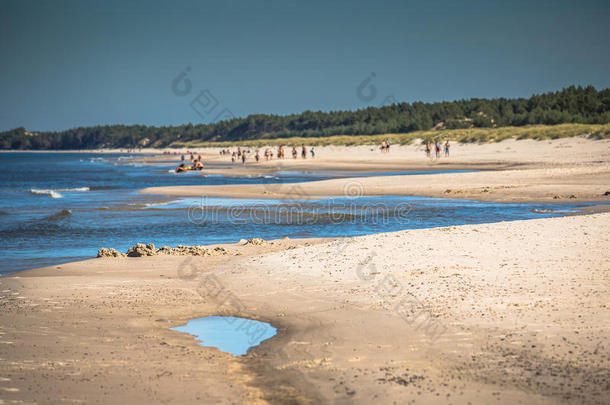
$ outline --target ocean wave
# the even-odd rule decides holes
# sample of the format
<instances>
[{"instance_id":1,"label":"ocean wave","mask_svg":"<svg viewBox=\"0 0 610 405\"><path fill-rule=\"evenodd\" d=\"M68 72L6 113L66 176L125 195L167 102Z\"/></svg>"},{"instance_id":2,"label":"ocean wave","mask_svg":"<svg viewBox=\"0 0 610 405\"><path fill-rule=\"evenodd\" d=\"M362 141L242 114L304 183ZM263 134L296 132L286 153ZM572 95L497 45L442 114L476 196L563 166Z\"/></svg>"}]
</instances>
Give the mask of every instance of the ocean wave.
<instances>
[{"instance_id":1,"label":"ocean wave","mask_svg":"<svg viewBox=\"0 0 610 405\"><path fill-rule=\"evenodd\" d=\"M141 205L145 208L147 208L161 206L165 206L173 203L185 201L183 200L170 200L172 201L159 202L149 203L145 203Z\"/></svg>"},{"instance_id":2,"label":"ocean wave","mask_svg":"<svg viewBox=\"0 0 610 405\"><path fill-rule=\"evenodd\" d=\"M54 190L40 189L30 189L30 193L38 195L48 195L53 198L63 198L63 196L58 192Z\"/></svg>"},{"instance_id":3,"label":"ocean wave","mask_svg":"<svg viewBox=\"0 0 610 405\"><path fill-rule=\"evenodd\" d=\"M56 191L68 192L71 191L77 191L81 192L90 191L90 187L78 187L80 188L75 188L59 189L53 190Z\"/></svg>"},{"instance_id":4,"label":"ocean wave","mask_svg":"<svg viewBox=\"0 0 610 405\"><path fill-rule=\"evenodd\" d=\"M48 195L53 198L64 198L60 192L83 192L90 191L90 187L79 187L78 188L74 188L52 189L30 189L29 192L33 194L40 195Z\"/></svg>"}]
</instances>

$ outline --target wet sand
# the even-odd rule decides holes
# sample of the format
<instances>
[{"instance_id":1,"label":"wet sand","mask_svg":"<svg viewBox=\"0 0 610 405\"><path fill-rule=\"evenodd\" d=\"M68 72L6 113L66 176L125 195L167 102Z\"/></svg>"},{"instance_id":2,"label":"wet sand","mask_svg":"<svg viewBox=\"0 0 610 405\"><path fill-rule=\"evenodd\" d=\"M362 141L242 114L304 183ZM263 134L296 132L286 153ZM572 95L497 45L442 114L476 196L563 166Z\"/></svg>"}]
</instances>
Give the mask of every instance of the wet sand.
<instances>
[{"instance_id":1,"label":"wet sand","mask_svg":"<svg viewBox=\"0 0 610 405\"><path fill-rule=\"evenodd\" d=\"M452 145L451 157L427 159L421 145L394 146L391 153L383 154L369 146L319 148L315 159L289 159L230 165L230 157L218 155L217 149L204 151L205 168L202 174L218 174L243 176L289 170L354 172L465 170L482 170L477 172L363 177L325 180L298 184L262 184L214 186L182 186L147 188L140 192L167 195L250 198L313 198L317 196L410 195L506 202L591 201L610 202L610 141L597 141L580 138L571 138L549 141L511 140L490 144ZM175 160L176 156L146 157L149 162Z\"/></svg>"},{"instance_id":2,"label":"wet sand","mask_svg":"<svg viewBox=\"0 0 610 405\"><path fill-rule=\"evenodd\" d=\"M96 259L20 273L0 279L2 301L0 355L2 362L0 390L3 401L131 403L135 402L208 403L522 403L607 403L610 380L608 316L610 298L608 257L610 213L559 218L405 231L326 241L280 241L259 246L225 246L231 253L225 256L201 257L168 256ZM238 359L215 348L198 346L193 337L167 329L185 323L188 318L219 314L242 316L266 321L278 328L279 334Z\"/></svg>"}]
</instances>

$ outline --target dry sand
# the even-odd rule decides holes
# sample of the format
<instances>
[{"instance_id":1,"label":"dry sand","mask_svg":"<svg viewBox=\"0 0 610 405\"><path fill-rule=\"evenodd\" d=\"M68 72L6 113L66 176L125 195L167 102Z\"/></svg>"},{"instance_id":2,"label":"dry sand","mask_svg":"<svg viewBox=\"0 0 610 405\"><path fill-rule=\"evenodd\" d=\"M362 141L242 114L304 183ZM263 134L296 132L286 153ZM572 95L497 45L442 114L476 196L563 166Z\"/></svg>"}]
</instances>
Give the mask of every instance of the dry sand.
<instances>
[{"instance_id":1,"label":"dry sand","mask_svg":"<svg viewBox=\"0 0 610 405\"><path fill-rule=\"evenodd\" d=\"M451 158L426 159L422 145L394 146L391 153L383 154L371 147L335 147L317 148L317 159L273 160L269 162L227 165L230 157L218 155L217 150L204 150L204 161L213 164L226 163L221 166L207 165L203 174L232 174L238 176L271 173L284 170L332 170L346 172L425 170L486 170L481 172L370 177L327 180L297 184L255 184L249 185L158 187L145 189L141 192L186 196L262 198L310 198L318 196L365 195L409 195L445 197L491 201L519 202L532 201L610 201L610 161L610 140L595 141L583 138L571 138L550 141L512 140L489 144L458 144L452 147ZM146 159L150 161L176 160L174 155Z\"/></svg>"},{"instance_id":2,"label":"dry sand","mask_svg":"<svg viewBox=\"0 0 610 405\"><path fill-rule=\"evenodd\" d=\"M214 257L160 257L97 259L21 273L1 279L2 301L0 355L2 362L0 395L3 401L113 403L141 402L204 403L410 403L495 404L608 403L610 392L609 324L610 276L608 256L610 213L560 218L406 231L342 239L324 243L284 240L261 246L228 246L229 250L243 254ZM198 346L193 337L167 329L191 318L220 313L266 320L278 328L279 334L238 359L215 348ZM229 293L232 300L223 304L217 292Z\"/></svg>"}]
</instances>

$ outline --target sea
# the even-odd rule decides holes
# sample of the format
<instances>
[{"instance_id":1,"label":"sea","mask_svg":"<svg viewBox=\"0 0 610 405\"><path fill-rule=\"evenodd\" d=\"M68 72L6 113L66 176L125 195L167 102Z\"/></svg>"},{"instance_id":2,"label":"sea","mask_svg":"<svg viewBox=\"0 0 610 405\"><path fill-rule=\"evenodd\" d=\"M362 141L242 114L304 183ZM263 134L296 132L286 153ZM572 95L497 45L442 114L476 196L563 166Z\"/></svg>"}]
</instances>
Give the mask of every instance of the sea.
<instances>
[{"instance_id":1,"label":"sea","mask_svg":"<svg viewBox=\"0 0 610 405\"><path fill-rule=\"evenodd\" d=\"M0 274L10 274L21 270L58 265L67 262L95 258L99 248L113 248L123 252L137 243L153 243L157 246L197 245L234 242L256 237L268 240L282 238L344 237L400 230L563 216L592 204L580 203L533 204L526 203L512 204L406 196L362 197L360 193L357 177L350 182L343 197L328 198L278 200L262 198L250 199L214 198L203 195L189 198L139 193L141 189L154 186L288 183L298 193L300 182L354 176L354 174L328 171L280 171L271 174L244 176L222 176L203 172L174 173L173 165L141 162L141 154L25 152L21 153L0 153ZM356 176L376 176L388 173L368 172ZM418 172L402 171L390 174L422 174Z\"/></svg>"}]
</instances>

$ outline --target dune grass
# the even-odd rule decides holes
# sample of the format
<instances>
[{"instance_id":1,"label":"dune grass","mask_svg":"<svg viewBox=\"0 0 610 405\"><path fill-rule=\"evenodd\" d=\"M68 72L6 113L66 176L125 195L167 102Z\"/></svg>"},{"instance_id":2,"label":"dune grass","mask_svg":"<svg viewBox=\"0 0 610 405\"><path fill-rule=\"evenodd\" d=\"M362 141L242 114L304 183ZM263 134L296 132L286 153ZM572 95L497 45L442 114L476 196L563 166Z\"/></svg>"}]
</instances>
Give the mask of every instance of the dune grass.
<instances>
[{"instance_id":1,"label":"dune grass","mask_svg":"<svg viewBox=\"0 0 610 405\"><path fill-rule=\"evenodd\" d=\"M360 135L342 135L323 137L264 138L252 140L213 142L174 142L169 147L230 147L238 145L246 147L258 147L284 145L298 145L305 144L311 146L343 145L348 146L380 144L384 140L389 138L393 144L409 144L415 141L423 142L427 140L433 141L437 138L441 141L449 140L453 142L466 143L476 143L499 142L506 139L533 139L537 140L554 139L578 136L584 136L594 139L610 139L610 124L599 125L587 124L561 124L549 126L540 125L517 127L483 128L420 131L398 134Z\"/></svg>"}]
</instances>

